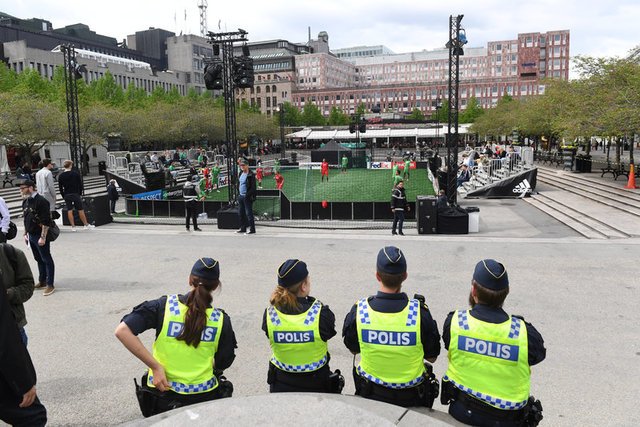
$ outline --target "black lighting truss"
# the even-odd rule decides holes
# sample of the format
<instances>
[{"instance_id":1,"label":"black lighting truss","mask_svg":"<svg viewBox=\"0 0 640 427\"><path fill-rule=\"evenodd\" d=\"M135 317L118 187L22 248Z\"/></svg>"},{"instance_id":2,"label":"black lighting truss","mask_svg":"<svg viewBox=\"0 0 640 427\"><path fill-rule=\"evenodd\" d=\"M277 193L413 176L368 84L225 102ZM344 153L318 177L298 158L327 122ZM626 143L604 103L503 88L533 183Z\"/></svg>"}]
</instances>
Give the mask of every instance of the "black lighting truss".
<instances>
[{"instance_id":1,"label":"black lighting truss","mask_svg":"<svg viewBox=\"0 0 640 427\"><path fill-rule=\"evenodd\" d=\"M81 149L80 128L78 104L78 94L77 79L82 78L75 74L81 69L77 62L75 49L73 45L62 45L61 50L63 54L64 62L63 70L64 74L66 97L66 105L68 124L70 159L73 163L76 170L82 170L81 165L82 156ZM81 178L83 173L80 173Z\"/></svg>"},{"instance_id":2,"label":"black lighting truss","mask_svg":"<svg viewBox=\"0 0 640 427\"><path fill-rule=\"evenodd\" d=\"M448 113L447 152L447 184L446 193L449 205L457 205L457 187L459 124L459 56L463 54L462 47L463 44L460 37L461 23L464 15L458 15L456 16L450 16L449 27L449 40L447 44L449 51L449 64L448 97L449 106Z\"/></svg>"},{"instance_id":3,"label":"black lighting truss","mask_svg":"<svg viewBox=\"0 0 640 427\"><path fill-rule=\"evenodd\" d=\"M225 113L225 135L227 146L227 166L228 174L229 204L233 205L237 204L237 200L239 188L237 158L238 160L238 147L236 121L235 100L235 87L233 75L234 57L234 43L244 42L248 41L246 31L240 29L235 32L215 33L209 32L209 41L214 47L215 51L217 45L222 56L223 74L223 93Z\"/></svg>"}]
</instances>

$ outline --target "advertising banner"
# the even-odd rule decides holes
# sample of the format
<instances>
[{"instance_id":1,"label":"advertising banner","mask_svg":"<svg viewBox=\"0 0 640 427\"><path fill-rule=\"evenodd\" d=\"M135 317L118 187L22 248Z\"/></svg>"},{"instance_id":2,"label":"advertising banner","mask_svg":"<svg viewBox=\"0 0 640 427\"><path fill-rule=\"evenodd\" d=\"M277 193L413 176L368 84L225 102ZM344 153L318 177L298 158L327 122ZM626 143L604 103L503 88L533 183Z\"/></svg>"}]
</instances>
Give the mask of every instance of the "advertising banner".
<instances>
[{"instance_id":1,"label":"advertising banner","mask_svg":"<svg viewBox=\"0 0 640 427\"><path fill-rule=\"evenodd\" d=\"M535 189L537 181L537 168L534 168L509 177L509 178L502 180L467 193L467 198L521 198L530 196Z\"/></svg>"},{"instance_id":2,"label":"advertising banner","mask_svg":"<svg viewBox=\"0 0 640 427\"><path fill-rule=\"evenodd\" d=\"M132 195L133 200L134 199L141 200L162 200L163 196L163 190L158 189L160 190L155 190L151 191Z\"/></svg>"}]
</instances>

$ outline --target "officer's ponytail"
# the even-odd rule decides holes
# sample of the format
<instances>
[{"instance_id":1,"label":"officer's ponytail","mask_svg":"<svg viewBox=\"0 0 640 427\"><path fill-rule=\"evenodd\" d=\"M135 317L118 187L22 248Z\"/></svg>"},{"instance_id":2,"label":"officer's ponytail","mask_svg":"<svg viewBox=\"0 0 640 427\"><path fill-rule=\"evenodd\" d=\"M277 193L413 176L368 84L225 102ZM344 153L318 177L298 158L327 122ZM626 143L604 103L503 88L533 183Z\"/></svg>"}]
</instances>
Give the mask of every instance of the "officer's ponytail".
<instances>
[{"instance_id":1,"label":"officer's ponytail","mask_svg":"<svg viewBox=\"0 0 640 427\"><path fill-rule=\"evenodd\" d=\"M286 288L282 286L278 285L272 293L270 299L270 304L280 311L284 311L291 314L296 314L301 312L302 308L297 299L297 293L302 285L308 279L306 279L295 285Z\"/></svg>"},{"instance_id":2,"label":"officer's ponytail","mask_svg":"<svg viewBox=\"0 0 640 427\"><path fill-rule=\"evenodd\" d=\"M197 348L201 340L202 333L206 325L207 317L206 312L212 302L212 297L211 292L220 286L220 280L207 280L190 274L189 281L190 285L195 288L189 293L186 304L188 308L185 318L185 323L183 331L177 339L185 341L186 344Z\"/></svg>"}]
</instances>

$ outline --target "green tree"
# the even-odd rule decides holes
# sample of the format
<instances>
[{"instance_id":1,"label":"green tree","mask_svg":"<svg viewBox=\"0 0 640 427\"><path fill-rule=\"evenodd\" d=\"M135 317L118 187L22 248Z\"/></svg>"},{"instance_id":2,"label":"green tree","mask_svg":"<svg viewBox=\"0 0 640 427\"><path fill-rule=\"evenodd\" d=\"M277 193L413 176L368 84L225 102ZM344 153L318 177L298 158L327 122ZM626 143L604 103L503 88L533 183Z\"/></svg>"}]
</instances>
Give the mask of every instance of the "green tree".
<instances>
[{"instance_id":1,"label":"green tree","mask_svg":"<svg viewBox=\"0 0 640 427\"><path fill-rule=\"evenodd\" d=\"M461 123L473 123L476 119L482 115L484 111L478 102L474 95L467 102L466 109L460 114L459 121Z\"/></svg>"},{"instance_id":2,"label":"green tree","mask_svg":"<svg viewBox=\"0 0 640 427\"><path fill-rule=\"evenodd\" d=\"M350 122L350 118L346 113L336 106L333 106L329 114L328 123L331 126L339 126L348 125Z\"/></svg>"},{"instance_id":3,"label":"green tree","mask_svg":"<svg viewBox=\"0 0 640 427\"><path fill-rule=\"evenodd\" d=\"M326 124L326 121L319 108L314 104L308 102L304 105L301 117L301 121L303 125L308 126L322 126Z\"/></svg>"},{"instance_id":4,"label":"green tree","mask_svg":"<svg viewBox=\"0 0 640 427\"><path fill-rule=\"evenodd\" d=\"M440 109L435 110L431 117L433 119L431 120L436 120L442 123L448 122L448 115L449 103L447 99L443 100L442 100Z\"/></svg>"},{"instance_id":5,"label":"green tree","mask_svg":"<svg viewBox=\"0 0 640 427\"><path fill-rule=\"evenodd\" d=\"M50 99L53 89L52 84L47 80L43 79L39 73L34 69L28 69L19 74L18 74L16 83L13 92L20 95L31 97L36 97L40 99Z\"/></svg>"},{"instance_id":6,"label":"green tree","mask_svg":"<svg viewBox=\"0 0 640 427\"><path fill-rule=\"evenodd\" d=\"M112 74L108 70L102 77L97 80L94 80L90 85L89 90L90 96L94 101L114 106L121 106L124 100L124 94L123 90L116 82Z\"/></svg>"},{"instance_id":7,"label":"green tree","mask_svg":"<svg viewBox=\"0 0 640 427\"><path fill-rule=\"evenodd\" d=\"M284 126L297 126L303 123L300 121L302 120L301 115L299 110L289 102L285 102L281 105L284 111ZM280 116L278 113L276 121L279 126L280 124Z\"/></svg>"},{"instance_id":8,"label":"green tree","mask_svg":"<svg viewBox=\"0 0 640 427\"><path fill-rule=\"evenodd\" d=\"M0 92L9 92L13 90L17 84L17 74L12 70L8 67L0 63Z\"/></svg>"},{"instance_id":9,"label":"green tree","mask_svg":"<svg viewBox=\"0 0 640 427\"><path fill-rule=\"evenodd\" d=\"M365 104L362 102L360 102L357 107L356 110L356 114L361 115L363 115L367 113L367 109Z\"/></svg>"},{"instance_id":10,"label":"green tree","mask_svg":"<svg viewBox=\"0 0 640 427\"><path fill-rule=\"evenodd\" d=\"M414 108L411 114L407 116L408 119L413 120L419 120L421 121L425 119L425 117L421 110L417 108Z\"/></svg>"},{"instance_id":11,"label":"green tree","mask_svg":"<svg viewBox=\"0 0 640 427\"><path fill-rule=\"evenodd\" d=\"M17 147L30 159L31 155L38 150L48 142L66 139L67 124L65 115L55 104L36 97L10 94L0 94L0 105L4 105L0 110L0 127L4 138L9 144Z\"/></svg>"}]
</instances>

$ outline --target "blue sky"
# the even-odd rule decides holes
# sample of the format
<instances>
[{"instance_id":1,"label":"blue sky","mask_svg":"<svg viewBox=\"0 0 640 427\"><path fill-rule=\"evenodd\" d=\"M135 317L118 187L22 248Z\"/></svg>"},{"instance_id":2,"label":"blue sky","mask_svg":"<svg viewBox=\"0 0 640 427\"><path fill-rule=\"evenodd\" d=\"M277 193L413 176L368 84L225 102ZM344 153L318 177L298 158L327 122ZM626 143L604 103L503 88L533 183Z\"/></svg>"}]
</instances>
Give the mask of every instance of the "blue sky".
<instances>
[{"instance_id":1,"label":"blue sky","mask_svg":"<svg viewBox=\"0 0 640 427\"><path fill-rule=\"evenodd\" d=\"M571 30L571 55L624 56L631 49L640 44L635 28L640 20L640 0L597 1L593 0L540 0L520 1L508 0L444 1L422 0L358 0L346 1L240 0L224 2L210 0L208 10L208 28L212 31L219 29L232 31L239 27L247 30L251 41L280 38L295 42L306 41L309 25L314 39L320 31L328 31L331 48L382 44L399 53L442 47L448 38L448 15L464 13L463 22L471 46L484 46L487 41L514 38L517 33L566 29ZM50 20L56 28L80 22L89 25L92 30L122 40L129 34L151 27L162 28L176 32L199 33L199 17L198 0L113 0L100 2L73 0L15 0L0 7L3 12L22 18L38 17Z\"/></svg>"}]
</instances>

